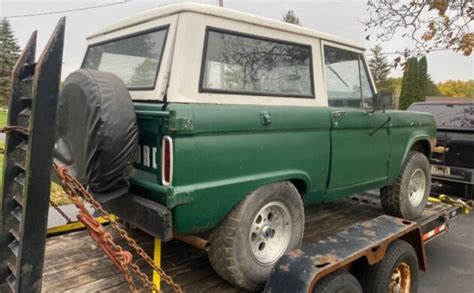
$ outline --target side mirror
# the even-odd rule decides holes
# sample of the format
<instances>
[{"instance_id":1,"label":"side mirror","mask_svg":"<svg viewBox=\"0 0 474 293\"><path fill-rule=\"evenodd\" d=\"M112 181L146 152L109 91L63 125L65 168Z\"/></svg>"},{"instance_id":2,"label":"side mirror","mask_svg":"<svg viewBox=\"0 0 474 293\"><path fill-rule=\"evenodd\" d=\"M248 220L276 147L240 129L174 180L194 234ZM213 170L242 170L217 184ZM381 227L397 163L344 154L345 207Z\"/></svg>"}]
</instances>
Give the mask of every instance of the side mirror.
<instances>
[{"instance_id":1,"label":"side mirror","mask_svg":"<svg viewBox=\"0 0 474 293\"><path fill-rule=\"evenodd\" d=\"M394 93L391 91L387 90L379 92L375 95L374 96L373 107L374 105L374 111L377 111L389 109L393 109L395 108L394 97Z\"/></svg>"}]
</instances>

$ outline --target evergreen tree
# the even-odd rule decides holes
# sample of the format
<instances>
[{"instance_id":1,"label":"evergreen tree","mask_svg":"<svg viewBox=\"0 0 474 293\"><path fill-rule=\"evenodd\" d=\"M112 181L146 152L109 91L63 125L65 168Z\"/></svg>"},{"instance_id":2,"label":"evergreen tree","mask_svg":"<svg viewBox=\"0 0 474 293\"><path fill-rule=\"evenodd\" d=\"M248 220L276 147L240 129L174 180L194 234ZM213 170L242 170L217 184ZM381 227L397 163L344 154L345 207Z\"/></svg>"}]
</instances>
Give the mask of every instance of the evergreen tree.
<instances>
[{"instance_id":1,"label":"evergreen tree","mask_svg":"<svg viewBox=\"0 0 474 293\"><path fill-rule=\"evenodd\" d=\"M371 71L376 86L379 91L383 90L388 89L389 86L387 82L387 77L390 72L390 65L387 60L382 51L382 47L378 44L370 50L373 56L369 61L369 67Z\"/></svg>"},{"instance_id":2,"label":"evergreen tree","mask_svg":"<svg viewBox=\"0 0 474 293\"><path fill-rule=\"evenodd\" d=\"M8 20L4 18L0 22L0 105L6 105L10 95L11 77L11 72L19 56L19 47L16 39L14 35L10 24Z\"/></svg>"},{"instance_id":3,"label":"evergreen tree","mask_svg":"<svg viewBox=\"0 0 474 293\"><path fill-rule=\"evenodd\" d=\"M293 24L297 25L301 25L298 17L295 15L293 10L288 10L283 17L282 21Z\"/></svg>"},{"instance_id":4,"label":"evergreen tree","mask_svg":"<svg viewBox=\"0 0 474 293\"><path fill-rule=\"evenodd\" d=\"M417 90L418 83L417 79L418 67L418 63L417 58L413 57L408 59L405 65L402 81L399 104L399 109L406 110L412 103L416 102Z\"/></svg>"},{"instance_id":5,"label":"evergreen tree","mask_svg":"<svg viewBox=\"0 0 474 293\"><path fill-rule=\"evenodd\" d=\"M428 83L427 64L426 56L423 56L418 62L418 80L419 84L418 91L417 101L425 101Z\"/></svg>"},{"instance_id":6,"label":"evergreen tree","mask_svg":"<svg viewBox=\"0 0 474 293\"><path fill-rule=\"evenodd\" d=\"M437 86L433 81L431 76L428 73L427 75L427 83L426 92L426 96L440 96L440 92Z\"/></svg>"}]
</instances>

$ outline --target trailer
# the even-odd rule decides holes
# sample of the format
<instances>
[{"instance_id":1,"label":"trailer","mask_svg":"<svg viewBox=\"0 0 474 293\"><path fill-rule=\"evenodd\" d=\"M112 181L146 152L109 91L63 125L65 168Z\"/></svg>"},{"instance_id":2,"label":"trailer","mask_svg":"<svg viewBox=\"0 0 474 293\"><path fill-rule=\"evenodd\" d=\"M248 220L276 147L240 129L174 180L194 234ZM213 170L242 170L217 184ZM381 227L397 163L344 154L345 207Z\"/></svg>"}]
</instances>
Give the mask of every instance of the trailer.
<instances>
[{"instance_id":1,"label":"trailer","mask_svg":"<svg viewBox=\"0 0 474 293\"><path fill-rule=\"evenodd\" d=\"M457 217L464 213L463 207L446 203L431 202L420 219L409 223L404 220L384 215L381 208L377 193L373 192L360 194L338 202L310 208L307 212L303 247L283 257L276 265L266 287L266 292L310 292L318 281L340 269L355 272L356 267L363 262L361 258L369 256L372 261L383 260L386 249L393 242L399 240L407 241L417 252L419 267L423 270L427 269L427 260L424 251L425 244L448 232L450 223ZM78 292L94 291L121 292L129 289L121 274L93 243L85 231L70 233L49 237L46 244L46 255L43 278L43 292L71 291ZM149 254L158 253L162 266L186 292L240 292L241 290L227 283L215 273L209 262L205 251L175 240L161 244L161 252L155 252L155 241L152 237L137 229L130 232ZM148 288L140 284L139 291L145 292ZM169 291L167 287L162 286L162 290ZM143 270L150 275L152 270Z\"/></svg>"},{"instance_id":2,"label":"trailer","mask_svg":"<svg viewBox=\"0 0 474 293\"><path fill-rule=\"evenodd\" d=\"M35 62L36 37L34 33L13 71L13 92L9 106L8 127L1 131L7 132L3 191L0 197L0 292L115 291L126 291L129 287L122 274L89 236L90 230L63 234L46 238L50 184L50 173L53 157L54 129L64 35L65 22L62 18L39 60ZM307 208L305 212L305 229L302 247L283 256L276 263L265 287L265 292L332 292L341 288L354 292L378 292L388 290L394 292L409 292L416 287L418 269L427 270L427 262L424 245L447 231L451 221L469 209L463 202L447 197L436 199L427 206L421 217L413 222L384 214L376 191L356 195L336 202ZM163 244L158 240L138 230L128 229L128 233L149 255L154 254L154 265L163 267L184 291L201 291L230 292L242 290L232 286L217 275L209 263L205 249L200 250L175 239ZM135 264L151 277L152 271L143 260L138 258ZM113 236L119 236L111 227L115 221L107 216L111 224L106 230ZM139 291L150 290L140 282L135 282ZM159 286L160 280L155 276L155 284ZM119 242L125 248L126 242Z\"/></svg>"}]
</instances>

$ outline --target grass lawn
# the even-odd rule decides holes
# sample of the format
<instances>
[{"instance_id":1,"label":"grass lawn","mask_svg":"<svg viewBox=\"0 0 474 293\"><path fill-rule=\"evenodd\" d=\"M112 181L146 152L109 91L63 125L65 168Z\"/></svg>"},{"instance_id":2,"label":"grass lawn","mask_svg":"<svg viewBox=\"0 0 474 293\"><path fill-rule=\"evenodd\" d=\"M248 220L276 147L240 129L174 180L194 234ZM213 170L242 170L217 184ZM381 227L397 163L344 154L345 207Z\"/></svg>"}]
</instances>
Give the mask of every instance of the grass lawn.
<instances>
[{"instance_id":1,"label":"grass lawn","mask_svg":"<svg viewBox=\"0 0 474 293\"><path fill-rule=\"evenodd\" d=\"M7 117L8 113L4 112L0 112L0 128L4 128L2 127L6 126L7 121Z\"/></svg>"},{"instance_id":2,"label":"grass lawn","mask_svg":"<svg viewBox=\"0 0 474 293\"><path fill-rule=\"evenodd\" d=\"M57 185L58 184L53 183L51 187L51 199L55 204L60 205L64 205L69 204L71 203L68 198L65 194L61 186ZM0 155L0 170L1 174L0 179L0 190L3 190L3 169L4 155ZM0 148L3 149L4 147L4 142L2 139L0 142Z\"/></svg>"}]
</instances>

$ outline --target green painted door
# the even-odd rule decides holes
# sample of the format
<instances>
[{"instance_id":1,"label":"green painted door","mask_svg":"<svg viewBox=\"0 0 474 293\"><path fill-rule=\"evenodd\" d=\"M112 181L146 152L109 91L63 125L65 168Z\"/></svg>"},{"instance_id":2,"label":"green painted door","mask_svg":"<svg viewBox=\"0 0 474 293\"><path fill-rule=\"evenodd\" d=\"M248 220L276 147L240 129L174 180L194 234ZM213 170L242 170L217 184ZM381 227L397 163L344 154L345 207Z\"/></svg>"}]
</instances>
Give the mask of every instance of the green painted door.
<instances>
[{"instance_id":1,"label":"green painted door","mask_svg":"<svg viewBox=\"0 0 474 293\"><path fill-rule=\"evenodd\" d=\"M380 112L374 113L370 113L363 109L347 108L330 108L332 119L331 144L332 145L331 160L331 167L329 185L329 190L344 189L350 189L355 186L366 187L376 182L382 181L387 178L390 141L389 132L386 128L381 129L373 134L373 130L384 123L387 119L387 115Z\"/></svg>"},{"instance_id":2,"label":"green painted door","mask_svg":"<svg viewBox=\"0 0 474 293\"><path fill-rule=\"evenodd\" d=\"M388 163L390 151L390 135L389 129L385 128L389 121L389 116L383 112L372 112L374 91L370 81L368 70L362 55L349 49L324 44L325 75L329 107L332 119L331 140L331 163L328 190L325 200L330 201L349 194L383 186L386 181L388 172ZM378 127L382 129L375 132Z\"/></svg>"}]
</instances>

